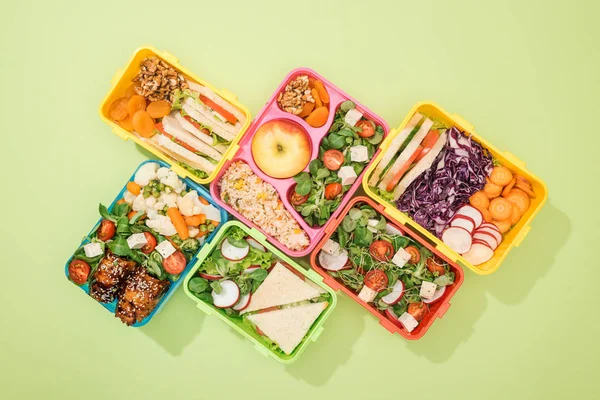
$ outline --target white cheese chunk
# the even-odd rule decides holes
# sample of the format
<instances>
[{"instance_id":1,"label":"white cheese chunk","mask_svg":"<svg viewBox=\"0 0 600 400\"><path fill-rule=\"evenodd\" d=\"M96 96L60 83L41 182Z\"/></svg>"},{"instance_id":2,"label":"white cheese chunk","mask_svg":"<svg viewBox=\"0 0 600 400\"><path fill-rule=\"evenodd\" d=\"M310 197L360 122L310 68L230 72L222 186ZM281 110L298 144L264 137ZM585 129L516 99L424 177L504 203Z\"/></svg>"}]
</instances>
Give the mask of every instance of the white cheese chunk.
<instances>
[{"instance_id":1,"label":"white cheese chunk","mask_svg":"<svg viewBox=\"0 0 600 400\"><path fill-rule=\"evenodd\" d=\"M163 258L164 259L168 258L169 256L173 254L176 250L172 244L167 240L164 240L164 241L158 244L155 249Z\"/></svg>"},{"instance_id":2,"label":"white cheese chunk","mask_svg":"<svg viewBox=\"0 0 600 400\"><path fill-rule=\"evenodd\" d=\"M89 243L85 245L84 246L84 250L86 257L92 258L103 254L102 248L100 243Z\"/></svg>"},{"instance_id":3,"label":"white cheese chunk","mask_svg":"<svg viewBox=\"0 0 600 400\"><path fill-rule=\"evenodd\" d=\"M379 293L365 285L361 290L358 296L360 299L368 303L373 301L377 295L377 293Z\"/></svg>"},{"instance_id":4,"label":"white cheese chunk","mask_svg":"<svg viewBox=\"0 0 600 400\"><path fill-rule=\"evenodd\" d=\"M350 148L351 161L356 162L364 162L368 160L368 150L366 146L360 145L358 146L354 146Z\"/></svg>"},{"instance_id":5,"label":"white cheese chunk","mask_svg":"<svg viewBox=\"0 0 600 400\"><path fill-rule=\"evenodd\" d=\"M207 220L215 221L220 222L221 220L220 212L216 207L211 204L207 204L209 205L202 205L202 211L206 216Z\"/></svg>"},{"instance_id":6,"label":"white cheese chunk","mask_svg":"<svg viewBox=\"0 0 600 400\"><path fill-rule=\"evenodd\" d=\"M356 109L350 109L346 114L344 118L344 120L347 124L351 126L355 126L358 121L363 117L362 113Z\"/></svg>"},{"instance_id":7,"label":"white cheese chunk","mask_svg":"<svg viewBox=\"0 0 600 400\"><path fill-rule=\"evenodd\" d=\"M377 233L378 232L377 229L374 228L370 226L367 226L367 229L373 233Z\"/></svg>"},{"instance_id":8,"label":"white cheese chunk","mask_svg":"<svg viewBox=\"0 0 600 400\"><path fill-rule=\"evenodd\" d=\"M353 184L356 180L357 176L352 166L344 166L339 169L338 175L341 179L341 184L344 186Z\"/></svg>"},{"instance_id":9,"label":"white cheese chunk","mask_svg":"<svg viewBox=\"0 0 600 400\"><path fill-rule=\"evenodd\" d=\"M403 236L403 233L397 228L389 223L387 223L385 229L386 233L390 234L391 235L398 235Z\"/></svg>"},{"instance_id":10,"label":"white cheese chunk","mask_svg":"<svg viewBox=\"0 0 600 400\"><path fill-rule=\"evenodd\" d=\"M400 248L395 254L391 261L396 265L401 268L410 260L411 256L407 251L402 248Z\"/></svg>"},{"instance_id":11,"label":"white cheese chunk","mask_svg":"<svg viewBox=\"0 0 600 400\"><path fill-rule=\"evenodd\" d=\"M341 249L340 244L330 239L328 239L325 243L322 248L323 251L333 256L338 256L340 253Z\"/></svg>"},{"instance_id":12,"label":"white cheese chunk","mask_svg":"<svg viewBox=\"0 0 600 400\"><path fill-rule=\"evenodd\" d=\"M437 288L437 286L434 282L423 281L421 285L420 293L420 297L424 299L428 299L428 300L432 299Z\"/></svg>"},{"instance_id":13,"label":"white cheese chunk","mask_svg":"<svg viewBox=\"0 0 600 400\"><path fill-rule=\"evenodd\" d=\"M412 332L418 325L418 321L410 314L408 312L404 312L398 319L399 321L405 328L408 332Z\"/></svg>"},{"instance_id":14,"label":"white cheese chunk","mask_svg":"<svg viewBox=\"0 0 600 400\"><path fill-rule=\"evenodd\" d=\"M127 238L127 242L130 249L134 250L135 249L140 249L146 245L147 244L147 240L144 234L145 233L136 233Z\"/></svg>"}]
</instances>

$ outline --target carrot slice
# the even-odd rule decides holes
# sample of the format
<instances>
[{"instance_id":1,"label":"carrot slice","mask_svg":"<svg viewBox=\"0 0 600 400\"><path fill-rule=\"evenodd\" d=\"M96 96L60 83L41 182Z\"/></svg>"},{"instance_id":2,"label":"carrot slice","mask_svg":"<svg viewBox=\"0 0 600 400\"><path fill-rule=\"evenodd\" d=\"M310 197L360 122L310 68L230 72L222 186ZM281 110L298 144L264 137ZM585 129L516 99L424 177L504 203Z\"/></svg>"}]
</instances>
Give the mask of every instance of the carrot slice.
<instances>
[{"instance_id":1,"label":"carrot slice","mask_svg":"<svg viewBox=\"0 0 600 400\"><path fill-rule=\"evenodd\" d=\"M484 221L486 222L490 222L494 219L493 218L489 210L487 209L480 209L479 211L482 213Z\"/></svg>"},{"instance_id":2,"label":"carrot slice","mask_svg":"<svg viewBox=\"0 0 600 400\"><path fill-rule=\"evenodd\" d=\"M502 166L498 166L493 168L490 177L491 182L499 186L504 186L510 183L513 177L512 172L507 168Z\"/></svg>"},{"instance_id":3,"label":"carrot slice","mask_svg":"<svg viewBox=\"0 0 600 400\"><path fill-rule=\"evenodd\" d=\"M392 191L399 182L404 174L408 171L413 162L421 152L423 148L422 146L418 146L417 148L403 166L398 171L393 177L386 188L388 192Z\"/></svg>"},{"instance_id":4,"label":"carrot slice","mask_svg":"<svg viewBox=\"0 0 600 400\"><path fill-rule=\"evenodd\" d=\"M220 221L217 221L211 220L211 224L216 227L220 224Z\"/></svg>"},{"instance_id":5,"label":"carrot slice","mask_svg":"<svg viewBox=\"0 0 600 400\"><path fill-rule=\"evenodd\" d=\"M315 100L316 108L324 106L318 92L317 89L312 89L311 92L312 96Z\"/></svg>"},{"instance_id":6,"label":"carrot slice","mask_svg":"<svg viewBox=\"0 0 600 400\"><path fill-rule=\"evenodd\" d=\"M509 219L505 220L499 221L496 220L493 220L491 223L495 225L500 231L502 233L506 233L511 227L511 223Z\"/></svg>"},{"instance_id":7,"label":"carrot slice","mask_svg":"<svg viewBox=\"0 0 600 400\"><path fill-rule=\"evenodd\" d=\"M521 217L521 214L519 209L515 204L512 209L512 213L510 219L511 225L513 225L517 224Z\"/></svg>"},{"instance_id":8,"label":"carrot slice","mask_svg":"<svg viewBox=\"0 0 600 400\"><path fill-rule=\"evenodd\" d=\"M494 220L505 220L510 218L512 214L512 210L513 206L511 202L504 198L499 197L494 199L490 203L489 210Z\"/></svg>"},{"instance_id":9,"label":"carrot slice","mask_svg":"<svg viewBox=\"0 0 600 400\"><path fill-rule=\"evenodd\" d=\"M199 196L199 201L204 205L209 205L209 202L205 199L203 197Z\"/></svg>"},{"instance_id":10,"label":"carrot slice","mask_svg":"<svg viewBox=\"0 0 600 400\"><path fill-rule=\"evenodd\" d=\"M502 191L502 187L490 182L485 185L483 190L486 195L491 199L498 197L501 193Z\"/></svg>"},{"instance_id":11,"label":"carrot slice","mask_svg":"<svg viewBox=\"0 0 600 400\"><path fill-rule=\"evenodd\" d=\"M512 189L508 195L504 196L504 198L514 204L519 210L522 216L527 211L530 205L530 200L528 195L524 192L518 189Z\"/></svg>"},{"instance_id":12,"label":"carrot slice","mask_svg":"<svg viewBox=\"0 0 600 400\"><path fill-rule=\"evenodd\" d=\"M474 207L480 210L487 210L490 204L490 201L486 194L482 191L477 191L479 192L474 193L469 199L470 204Z\"/></svg>"},{"instance_id":13,"label":"carrot slice","mask_svg":"<svg viewBox=\"0 0 600 400\"><path fill-rule=\"evenodd\" d=\"M329 95L322 82L318 80L315 80L314 84L314 88L317 90L322 103L328 104L330 101Z\"/></svg>"},{"instance_id":14,"label":"carrot slice","mask_svg":"<svg viewBox=\"0 0 600 400\"><path fill-rule=\"evenodd\" d=\"M210 99L202 95L198 96L203 103L204 103L214 111L221 115L222 116L230 123L234 125L237 123L237 118L231 113Z\"/></svg>"},{"instance_id":15,"label":"carrot slice","mask_svg":"<svg viewBox=\"0 0 600 400\"><path fill-rule=\"evenodd\" d=\"M140 194L141 190L141 186L135 182L133 181L131 181L127 183L127 190L131 193L137 196L138 195Z\"/></svg>"},{"instance_id":16,"label":"carrot slice","mask_svg":"<svg viewBox=\"0 0 600 400\"><path fill-rule=\"evenodd\" d=\"M187 225L190 226L196 227L206 222L206 215L204 214L198 214L193 216L185 217L184 219Z\"/></svg>"},{"instance_id":17,"label":"carrot slice","mask_svg":"<svg viewBox=\"0 0 600 400\"><path fill-rule=\"evenodd\" d=\"M116 204L123 204L127 202L123 199L119 199L121 200L118 200Z\"/></svg>"},{"instance_id":18,"label":"carrot slice","mask_svg":"<svg viewBox=\"0 0 600 400\"><path fill-rule=\"evenodd\" d=\"M510 183L505 186L501 194L503 197L507 195L512 189L514 186L516 182L516 178L514 175L513 178L510 182Z\"/></svg>"},{"instance_id":19,"label":"carrot slice","mask_svg":"<svg viewBox=\"0 0 600 400\"><path fill-rule=\"evenodd\" d=\"M167 214L175 227L177 232L179 236L182 240L189 238L189 231L186 223L183 217L177 207L171 207L167 209Z\"/></svg>"},{"instance_id":20,"label":"carrot slice","mask_svg":"<svg viewBox=\"0 0 600 400\"><path fill-rule=\"evenodd\" d=\"M128 219L130 220L138 213L135 211L130 211L127 215ZM146 214L143 214L138 220L138 221L142 220L146 218Z\"/></svg>"}]
</instances>

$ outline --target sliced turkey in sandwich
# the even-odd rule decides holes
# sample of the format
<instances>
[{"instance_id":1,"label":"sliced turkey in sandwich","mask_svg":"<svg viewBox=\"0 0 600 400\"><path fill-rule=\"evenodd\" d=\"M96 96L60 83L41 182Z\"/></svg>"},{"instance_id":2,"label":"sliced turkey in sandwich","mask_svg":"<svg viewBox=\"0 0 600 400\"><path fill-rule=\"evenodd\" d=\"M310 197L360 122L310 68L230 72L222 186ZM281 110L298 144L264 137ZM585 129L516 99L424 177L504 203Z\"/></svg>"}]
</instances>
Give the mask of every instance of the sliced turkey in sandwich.
<instances>
[{"instance_id":1,"label":"sliced turkey in sandwich","mask_svg":"<svg viewBox=\"0 0 600 400\"><path fill-rule=\"evenodd\" d=\"M292 353L297 346L301 343L313 324L328 305L327 301L318 303L307 304L251 315L246 318L254 324L268 337L273 341L288 355Z\"/></svg>"},{"instance_id":2,"label":"sliced turkey in sandwich","mask_svg":"<svg viewBox=\"0 0 600 400\"><path fill-rule=\"evenodd\" d=\"M252 296L250 303L247 308L242 311L241 314L277 306L281 306L312 299L319 297L325 290L315 285L309 285L302 279L297 276L282 264L278 262Z\"/></svg>"}]
</instances>

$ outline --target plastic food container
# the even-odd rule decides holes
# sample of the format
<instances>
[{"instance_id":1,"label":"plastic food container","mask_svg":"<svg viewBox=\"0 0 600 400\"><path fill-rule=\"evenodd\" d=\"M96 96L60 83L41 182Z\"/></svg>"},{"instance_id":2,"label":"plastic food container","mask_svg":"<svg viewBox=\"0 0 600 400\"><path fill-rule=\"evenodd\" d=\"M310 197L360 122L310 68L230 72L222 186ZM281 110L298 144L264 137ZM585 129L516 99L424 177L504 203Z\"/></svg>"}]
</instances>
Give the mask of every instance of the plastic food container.
<instances>
[{"instance_id":1,"label":"plastic food container","mask_svg":"<svg viewBox=\"0 0 600 400\"><path fill-rule=\"evenodd\" d=\"M152 312L144 319L140 322L130 325L134 327L139 327L148 323L164 306L183 281L186 274L194 264L198 256L204 247L208 247L208 242L217 234L218 228L206 237L205 243L191 259L177 281L173 282L165 294L161 298ZM180 177L188 187L196 191L209 202L220 210L221 226L228 221L228 214L218 205L214 201L206 189L187 178ZM132 181L138 169L145 164L152 162L157 163L163 167L171 168L171 166L165 162L158 160L149 160L141 163L124 185L118 194L108 208L110 212L118 201L122 198L127 189L126 186L127 182ZM101 303L97 302L114 315L118 299L111 303ZM90 236L102 221L102 217L98 221L86 236ZM87 294L89 294L89 284L78 286ZM68 268L71 256L65 265L65 276L69 279ZM79 246L86 244L90 240L84 239ZM96 301L90 297L90 300Z\"/></svg>"},{"instance_id":2,"label":"plastic food container","mask_svg":"<svg viewBox=\"0 0 600 400\"><path fill-rule=\"evenodd\" d=\"M207 184L213 180L221 167L226 161L229 155L234 153L239 139L250 125L251 116L247 108L237 101L237 97L226 89L219 90L203 80L179 64L177 58L166 51L160 52L152 47L142 47L137 49L124 68L117 70L110 82L111 88L100 105L99 112L101 119L112 127L113 133L125 140L131 139L136 143L164 161L172 164L171 168L181 177L188 177L201 184ZM112 102L123 96L124 92L131 84L131 80L138 74L140 62L146 57L156 56L180 72L187 78L209 88L221 97L241 110L246 116L246 122L231 144L228 150L217 165L215 171L206 178L200 178L179 165L175 164L171 158L162 151L143 141L136 135L122 128L109 117L109 109Z\"/></svg>"},{"instance_id":3,"label":"plastic food container","mask_svg":"<svg viewBox=\"0 0 600 400\"><path fill-rule=\"evenodd\" d=\"M283 179L272 178L261 171L254 160L251 149L252 138L257 129L265 123L274 120L289 120L300 124L310 136L312 147L311 161L318 157L321 140L326 136L334 120L335 114L342 102L349 100L353 101L364 116L384 128L384 139L390 129L385 121L311 69L305 68L299 68L292 71L286 76L243 136L239 141L239 150L230 153L229 160L224 163L210 187L211 193L218 203L236 218L242 221L248 226L256 228L266 236L268 241L290 256L297 257L305 256L311 253L320 239L324 235L327 224L320 227L309 227L290 203L289 196L294 189L295 182L293 178ZM219 181L231 163L236 161L243 161L247 163L255 174L275 187L285 208L292 214L309 237L310 244L302 250L295 251L289 249L277 240L269 235L261 228L236 211L222 200L220 196ZM321 128L314 128L307 124L302 118L282 110L277 103L278 96L290 81L300 75L307 75L322 82L329 94L330 99L329 116L327 121ZM330 220L335 219L340 213L345 203L349 200L360 185L361 176L365 173L366 167L348 191L344 195L342 202L336 211L331 215ZM380 146L369 162L375 159L380 150ZM304 171L309 170L307 165Z\"/></svg>"},{"instance_id":4,"label":"plastic food container","mask_svg":"<svg viewBox=\"0 0 600 400\"><path fill-rule=\"evenodd\" d=\"M310 260L312 268L323 277L324 283L337 291L341 290L377 318L382 326L392 334L396 332L406 339L413 340L419 339L426 333L437 318L442 318L449 308L451 299L462 284L464 279L464 273L460 266L417 234L399 222L387 212L383 205L375 203L372 199L363 196L359 196L350 200L340 215L327 225L325 235L312 252ZM413 239L449 264L455 275L454 283L447 288L441 299L429 305L429 311L420 323L412 332L408 332L399 322L389 319L385 314L369 304L358 298L358 294L339 282L317 263L317 255L325 243L331 236L354 205L360 202L366 203L386 218L387 221L397 227L404 235Z\"/></svg>"},{"instance_id":5,"label":"plastic food container","mask_svg":"<svg viewBox=\"0 0 600 400\"><path fill-rule=\"evenodd\" d=\"M381 152L367 169L363 177L363 187L366 193L377 202L383 205L386 213L404 225L414 230L427 239L438 252L443 254L450 260L467 267L479 275L488 275L496 271L513 247L518 247L530 231L530 223L546 201L548 194L546 185L543 181L527 169L525 163L509 152L499 150L476 133L473 126L464 119L456 114L450 114L433 102L420 102L415 105L398 128L392 129L380 148L383 152L387 149L392 141L402 130L415 113L419 112L442 121L449 126L454 126L468 134L472 134L473 138L484 146L504 166L517 173L526 177L531 183L537 197L531 199L529 208L516 225L511 228L505 235L499 247L495 250L493 258L483 264L476 266L468 262L456 252L452 250L439 239L409 217L404 213L400 212L395 206L373 192L368 185L369 178L382 157Z\"/></svg>"},{"instance_id":6,"label":"plastic food container","mask_svg":"<svg viewBox=\"0 0 600 400\"><path fill-rule=\"evenodd\" d=\"M337 304L336 293L329 287L323 283L323 278L314 271L304 269L276 248L266 240L264 235L254 228L250 228L237 221L231 221L221 226L213 240L202 248L197 256L196 263L186 276L184 284L185 293L197 303L197 307L208 315L215 315L244 337L254 344L257 351L265 356L269 356L284 364L289 364L295 362L305 350L309 343L316 341L324 329L323 325ZM331 302L314 323L304 339L289 356L270 349L260 340L260 336L250 327L243 324L241 319L228 317L224 310L215 307L211 304L205 303L189 291L188 285L205 259L210 255L227 231L234 226L238 227L267 248L271 252L278 258L294 268L308 279L324 289L331 295Z\"/></svg>"}]
</instances>

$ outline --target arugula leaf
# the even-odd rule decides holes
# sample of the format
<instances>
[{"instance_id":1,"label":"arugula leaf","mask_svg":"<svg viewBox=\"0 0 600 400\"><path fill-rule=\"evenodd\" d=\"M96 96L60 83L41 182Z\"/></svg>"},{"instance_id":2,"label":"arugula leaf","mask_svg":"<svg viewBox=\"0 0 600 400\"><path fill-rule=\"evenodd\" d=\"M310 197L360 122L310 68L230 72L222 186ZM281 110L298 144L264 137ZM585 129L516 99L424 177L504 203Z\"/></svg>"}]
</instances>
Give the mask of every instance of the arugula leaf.
<instances>
[{"instance_id":1,"label":"arugula leaf","mask_svg":"<svg viewBox=\"0 0 600 400\"><path fill-rule=\"evenodd\" d=\"M119 235L127 235L131 234L131 232L129 222L127 216L122 216L118 218L117 222L116 233Z\"/></svg>"},{"instance_id":2,"label":"arugula leaf","mask_svg":"<svg viewBox=\"0 0 600 400\"><path fill-rule=\"evenodd\" d=\"M99 206L99 212L102 218L116 223L117 222L117 218L110 214L108 210L104 205L100 203Z\"/></svg>"}]
</instances>

